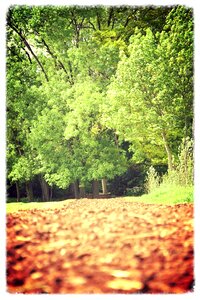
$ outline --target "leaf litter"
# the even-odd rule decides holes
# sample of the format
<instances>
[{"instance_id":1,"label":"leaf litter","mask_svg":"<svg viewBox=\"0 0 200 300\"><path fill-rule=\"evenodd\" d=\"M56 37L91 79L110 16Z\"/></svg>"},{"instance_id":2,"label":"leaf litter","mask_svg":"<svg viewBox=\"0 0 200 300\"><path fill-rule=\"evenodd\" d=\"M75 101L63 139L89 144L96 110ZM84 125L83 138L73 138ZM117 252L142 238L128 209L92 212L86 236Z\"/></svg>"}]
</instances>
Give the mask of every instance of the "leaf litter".
<instances>
[{"instance_id":1,"label":"leaf litter","mask_svg":"<svg viewBox=\"0 0 200 300\"><path fill-rule=\"evenodd\" d=\"M194 279L193 256L193 204L168 205L148 204L122 201L122 199L113 199L84 199L71 201L60 209L27 210L8 214L7 219L7 288L10 293L38 294L43 293L53 294L100 293L185 293L193 290Z\"/></svg>"}]
</instances>

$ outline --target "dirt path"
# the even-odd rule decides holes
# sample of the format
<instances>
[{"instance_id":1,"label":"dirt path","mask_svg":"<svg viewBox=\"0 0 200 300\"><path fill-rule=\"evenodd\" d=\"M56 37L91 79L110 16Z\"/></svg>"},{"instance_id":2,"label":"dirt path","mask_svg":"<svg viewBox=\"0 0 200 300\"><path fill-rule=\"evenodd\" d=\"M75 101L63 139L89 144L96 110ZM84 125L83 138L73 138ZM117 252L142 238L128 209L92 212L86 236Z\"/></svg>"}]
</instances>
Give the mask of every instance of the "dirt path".
<instances>
[{"instance_id":1,"label":"dirt path","mask_svg":"<svg viewBox=\"0 0 200 300\"><path fill-rule=\"evenodd\" d=\"M182 204L170 206L162 205L142 204L119 199L85 199L72 202L60 209L22 211L7 215L7 284L9 293L101 293L181 293L192 291L193 281L193 204Z\"/></svg>"}]
</instances>

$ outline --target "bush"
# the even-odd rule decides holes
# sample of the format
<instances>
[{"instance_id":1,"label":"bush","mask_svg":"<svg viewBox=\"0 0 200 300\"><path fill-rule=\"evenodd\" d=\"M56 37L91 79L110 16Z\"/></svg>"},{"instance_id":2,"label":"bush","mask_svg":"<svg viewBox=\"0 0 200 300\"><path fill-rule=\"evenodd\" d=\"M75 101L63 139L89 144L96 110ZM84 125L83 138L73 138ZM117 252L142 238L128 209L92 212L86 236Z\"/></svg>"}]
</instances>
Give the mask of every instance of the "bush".
<instances>
[{"instance_id":1,"label":"bush","mask_svg":"<svg viewBox=\"0 0 200 300\"><path fill-rule=\"evenodd\" d=\"M145 189L147 193L150 193L154 191L155 189L159 187L160 182L160 178L153 166L150 166L149 170L147 171L147 175L145 185Z\"/></svg>"},{"instance_id":2,"label":"bush","mask_svg":"<svg viewBox=\"0 0 200 300\"><path fill-rule=\"evenodd\" d=\"M194 177L193 174L193 140L188 137L183 139L181 144L179 148L178 160L174 170L168 171L168 173L167 174L163 176L163 184L168 185L172 185L189 186L193 184Z\"/></svg>"},{"instance_id":3,"label":"bush","mask_svg":"<svg viewBox=\"0 0 200 300\"><path fill-rule=\"evenodd\" d=\"M179 179L180 184L185 186L194 184L193 183L194 178L193 169L193 140L188 137L187 137L182 140L182 143L179 149L179 163L178 167Z\"/></svg>"},{"instance_id":4,"label":"bush","mask_svg":"<svg viewBox=\"0 0 200 300\"><path fill-rule=\"evenodd\" d=\"M169 186L173 185L177 185L175 186L179 185L179 172L175 169L173 170L171 170L166 173L162 178L162 185L168 186L169 184Z\"/></svg>"},{"instance_id":5,"label":"bush","mask_svg":"<svg viewBox=\"0 0 200 300\"><path fill-rule=\"evenodd\" d=\"M127 188L126 190L126 194L124 195L129 196L140 196L144 193L144 189L143 186L138 186L131 188Z\"/></svg>"}]
</instances>

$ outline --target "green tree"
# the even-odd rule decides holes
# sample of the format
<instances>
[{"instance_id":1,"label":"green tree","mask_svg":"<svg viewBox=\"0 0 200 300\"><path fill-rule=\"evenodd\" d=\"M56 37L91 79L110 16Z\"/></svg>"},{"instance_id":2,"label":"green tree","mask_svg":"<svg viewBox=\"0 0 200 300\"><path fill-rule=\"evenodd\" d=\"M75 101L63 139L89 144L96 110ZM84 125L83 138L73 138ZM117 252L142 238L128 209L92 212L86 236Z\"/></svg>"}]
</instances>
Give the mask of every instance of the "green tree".
<instances>
[{"instance_id":1,"label":"green tree","mask_svg":"<svg viewBox=\"0 0 200 300\"><path fill-rule=\"evenodd\" d=\"M183 122L185 122L186 132L191 131L191 125L184 121L192 119L192 103L193 99L192 95L192 67L193 63L192 58L193 49L191 12L185 8L179 7L173 10L167 18L167 24L165 30L155 35L149 28L144 36L139 30L135 30L135 34L130 40L130 44L128 48L128 55L122 52L116 75L113 79L108 90L107 104L105 101L105 109L104 122L111 128L115 128L122 140L124 139L132 143L132 148L134 152L134 159L139 160L147 158L151 159L153 163L160 162L164 162L167 158L169 170L173 169L173 155L178 155L178 146L176 140L180 141L183 136ZM181 45L177 48L173 40L181 40ZM189 16L185 22L185 14ZM188 72L190 72L191 77L188 78ZM188 86L187 92L184 83ZM186 60L184 66L183 56ZM173 66L169 62L174 61ZM187 107L188 111L184 108Z\"/></svg>"},{"instance_id":2,"label":"green tree","mask_svg":"<svg viewBox=\"0 0 200 300\"><path fill-rule=\"evenodd\" d=\"M143 105L142 95L144 88L149 88L148 93L155 92L154 85L160 88L161 84L156 83L155 78L161 76L156 68L157 58L165 47L166 38L173 40L170 34L174 16L172 12L168 19L165 31L166 36L160 37L161 50L157 46L158 37L153 34L163 30L167 14L171 11L171 8L155 7L91 7L87 8L75 6L63 7L41 6L13 6L8 10L7 19L7 98L8 177L12 182L16 182L19 192L19 183L27 182L27 192L31 197L31 188L29 182L36 176L41 177L41 184L44 199L49 199L48 185L56 185L65 189L73 181L77 191L78 180L81 187L87 182L92 180L96 181L103 178L112 178L116 175L121 173L127 168L127 160L120 144L124 139L131 141L133 150L140 156L163 159L164 146L156 127L152 125L150 132L140 126L143 118L139 110L135 109L134 102L141 107L143 115L148 114L147 126L157 117L155 109L148 110L148 104ZM130 86L133 93L139 94L138 100L130 101L135 110L134 114L138 118L137 129L132 133L128 128L137 125L133 121L127 105L122 101L123 97L127 100L131 99ZM131 85L132 67L141 81L139 87ZM176 135L167 132L169 147L175 148ZM186 112L191 104L191 98L187 95L187 106L183 100L178 113L184 108ZM137 40L141 41L146 55L142 58ZM109 85L109 92L118 93L114 101L113 96L106 98L106 91ZM132 61L134 50L141 59L134 65ZM142 70L146 63L150 64L145 72L150 74L146 77L137 69ZM159 123L159 129L166 124L166 114ZM187 134L192 115L185 120ZM176 53L180 53L179 58L184 69L182 58L185 54L177 49ZM163 57L161 65L165 70L167 58ZM140 27L141 35L135 33L135 26ZM115 74L118 66L116 78L111 85L110 80ZM146 84L149 80L149 76L153 78L150 87ZM178 15L180 25L183 18L180 11ZM123 80L118 82L120 71L123 75ZM179 128L184 124L178 117L179 123ZM137 139L130 138L133 134L137 135ZM131 59L125 58L126 54L131 56ZM184 47L185 38L181 35ZM158 104L159 96L154 97ZM191 62L188 58L188 67ZM146 39L143 35L147 32ZM174 71L174 77L178 73Z\"/></svg>"},{"instance_id":3,"label":"green tree","mask_svg":"<svg viewBox=\"0 0 200 300\"><path fill-rule=\"evenodd\" d=\"M7 172L8 178L11 182L16 183L18 201L20 199L19 184L23 182L26 182L27 195L30 201L33 198L31 184L30 182L33 177L33 171L34 167L33 158L33 154L28 144L28 140L31 123L37 110L38 104L37 96L35 93L34 86L36 86L40 83L35 79L34 74L36 67L33 63L31 67L25 55L25 54L13 45L13 40L8 40L7 75Z\"/></svg>"},{"instance_id":4,"label":"green tree","mask_svg":"<svg viewBox=\"0 0 200 300\"><path fill-rule=\"evenodd\" d=\"M66 115L66 122L65 137L67 140L72 142L73 155L75 164L79 163L79 166L75 168L77 171L77 179L83 184L88 181L97 180L104 178L112 178L116 175L125 171L127 164L125 156L122 150L118 148L115 142L115 138L114 133L101 126L101 107L103 96L97 85L88 78L88 81L77 83L72 90L71 99L68 98L68 102L70 110Z\"/></svg>"},{"instance_id":5,"label":"green tree","mask_svg":"<svg viewBox=\"0 0 200 300\"><path fill-rule=\"evenodd\" d=\"M64 120L67 109L66 93L64 91L66 83L61 80L58 80L57 76L61 79L60 73L58 74L47 83L44 83L39 90L40 96L46 103L46 107L38 114L31 127L30 140L30 145L37 161L37 166L35 169L35 174L43 174L50 185L55 184L61 188L66 188L72 180L72 175L70 175L71 165L71 159L69 147L64 138L64 132L65 124Z\"/></svg>"}]
</instances>

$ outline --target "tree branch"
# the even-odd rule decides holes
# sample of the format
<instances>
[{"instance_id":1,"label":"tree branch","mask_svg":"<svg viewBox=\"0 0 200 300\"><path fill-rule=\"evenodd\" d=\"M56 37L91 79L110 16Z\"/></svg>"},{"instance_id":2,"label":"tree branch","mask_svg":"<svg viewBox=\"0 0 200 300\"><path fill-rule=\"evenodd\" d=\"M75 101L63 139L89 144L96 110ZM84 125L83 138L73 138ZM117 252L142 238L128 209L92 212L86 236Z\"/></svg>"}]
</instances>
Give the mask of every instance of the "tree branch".
<instances>
[{"instance_id":1,"label":"tree branch","mask_svg":"<svg viewBox=\"0 0 200 300\"><path fill-rule=\"evenodd\" d=\"M126 28L131 18L131 15L129 15L126 20L124 26L124 28Z\"/></svg>"},{"instance_id":2,"label":"tree branch","mask_svg":"<svg viewBox=\"0 0 200 300\"><path fill-rule=\"evenodd\" d=\"M46 72L43 66L37 56L32 49L30 45L26 39L18 29L8 21L7 23L10 27L11 28L18 34L21 40L33 56L37 62L45 76L46 81L48 82L49 80Z\"/></svg>"},{"instance_id":3,"label":"tree branch","mask_svg":"<svg viewBox=\"0 0 200 300\"><path fill-rule=\"evenodd\" d=\"M108 28L110 26L113 15L113 7L111 7L109 13L107 24Z\"/></svg>"},{"instance_id":4,"label":"tree branch","mask_svg":"<svg viewBox=\"0 0 200 300\"><path fill-rule=\"evenodd\" d=\"M98 10L96 15L97 19L98 29L101 30L101 27L100 16L98 12Z\"/></svg>"},{"instance_id":5,"label":"tree branch","mask_svg":"<svg viewBox=\"0 0 200 300\"><path fill-rule=\"evenodd\" d=\"M48 53L49 53L54 60L55 66L58 67L62 68L66 74L68 78L68 82L69 80L70 84L73 84L73 81L71 73L71 68L70 70L71 80L69 75L63 63L58 59L57 55L53 53L49 46L43 38L41 40L46 48ZM37 34L39 35L38 32Z\"/></svg>"},{"instance_id":6,"label":"tree branch","mask_svg":"<svg viewBox=\"0 0 200 300\"><path fill-rule=\"evenodd\" d=\"M22 48L25 52L28 58L30 63L32 64L32 62L31 58L29 54L26 50L25 47L22 47Z\"/></svg>"},{"instance_id":7,"label":"tree branch","mask_svg":"<svg viewBox=\"0 0 200 300\"><path fill-rule=\"evenodd\" d=\"M94 25L90 20L89 23L96 32L96 29ZM91 28L91 27L90 26L90 28Z\"/></svg>"}]
</instances>

